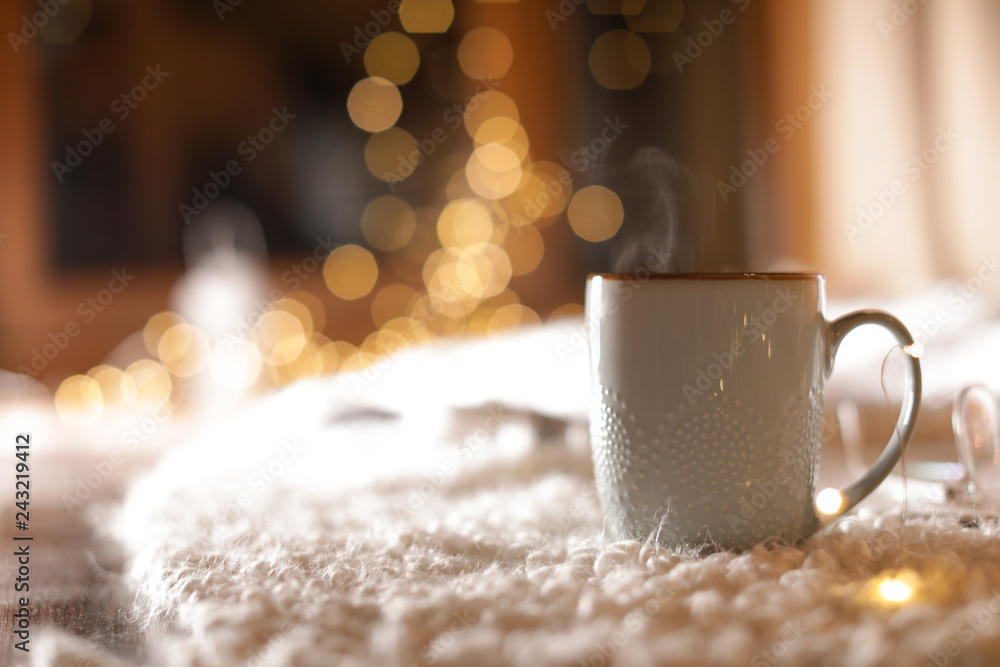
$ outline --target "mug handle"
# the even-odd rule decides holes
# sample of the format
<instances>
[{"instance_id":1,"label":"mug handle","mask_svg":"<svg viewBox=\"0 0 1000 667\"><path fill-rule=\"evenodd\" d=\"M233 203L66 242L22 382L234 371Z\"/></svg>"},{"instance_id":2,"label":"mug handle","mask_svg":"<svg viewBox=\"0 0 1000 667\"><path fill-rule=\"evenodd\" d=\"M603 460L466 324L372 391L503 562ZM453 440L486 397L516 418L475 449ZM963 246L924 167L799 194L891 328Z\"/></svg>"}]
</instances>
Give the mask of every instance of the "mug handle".
<instances>
[{"instance_id":1,"label":"mug handle","mask_svg":"<svg viewBox=\"0 0 1000 667\"><path fill-rule=\"evenodd\" d=\"M826 366L827 376L832 372L835 355L844 337L856 327L867 324L877 324L888 330L902 346L909 370L909 385L905 393L899 416L891 438L878 459L862 477L840 492L842 497L841 506L834 516L840 515L849 510L876 489L900 460L903 450L911 439L921 398L922 380L918 356L913 349L914 339L901 321L886 312L877 310L859 310L846 315L829 324Z\"/></svg>"}]
</instances>

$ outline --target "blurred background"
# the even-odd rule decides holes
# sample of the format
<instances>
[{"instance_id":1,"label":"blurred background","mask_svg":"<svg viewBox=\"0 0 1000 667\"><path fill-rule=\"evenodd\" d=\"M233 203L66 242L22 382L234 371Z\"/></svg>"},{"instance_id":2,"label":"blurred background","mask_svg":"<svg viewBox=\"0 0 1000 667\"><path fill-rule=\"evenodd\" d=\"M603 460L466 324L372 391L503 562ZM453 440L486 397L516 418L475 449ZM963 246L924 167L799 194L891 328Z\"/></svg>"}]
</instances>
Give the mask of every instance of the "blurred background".
<instances>
[{"instance_id":1,"label":"blurred background","mask_svg":"<svg viewBox=\"0 0 1000 667\"><path fill-rule=\"evenodd\" d=\"M644 266L661 270L806 270L826 273L830 295L845 302L934 297L941 306L907 323L932 336L977 308L996 315L999 188L1000 126L992 118L1000 100L1000 6L988 0L871 0L794 2L773 0L360 0L349 2L222 0L9 0L0 5L0 147L0 365L20 387L53 393L58 406L93 416L114 406L248 395L307 376L364 368L403 347L435 337L486 337L520 326L580 315L586 273Z\"/></svg>"}]
</instances>

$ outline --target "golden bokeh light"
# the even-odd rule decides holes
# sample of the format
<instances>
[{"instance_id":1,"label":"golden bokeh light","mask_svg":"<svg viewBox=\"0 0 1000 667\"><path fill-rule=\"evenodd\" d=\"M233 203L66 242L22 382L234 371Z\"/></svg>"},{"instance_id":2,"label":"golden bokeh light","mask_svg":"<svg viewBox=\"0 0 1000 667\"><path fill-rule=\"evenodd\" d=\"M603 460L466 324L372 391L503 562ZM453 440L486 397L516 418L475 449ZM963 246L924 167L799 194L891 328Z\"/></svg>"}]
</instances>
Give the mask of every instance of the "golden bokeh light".
<instances>
[{"instance_id":1,"label":"golden bokeh light","mask_svg":"<svg viewBox=\"0 0 1000 667\"><path fill-rule=\"evenodd\" d=\"M521 306L520 301L516 293L509 289L505 289L499 293L481 302L473 312L467 316L466 333L473 335L491 335L490 324L497 311L508 306ZM499 331L502 322L510 322L514 314L521 312L516 309L509 309L501 314L495 324L494 331Z\"/></svg>"},{"instance_id":2,"label":"golden bokeh light","mask_svg":"<svg viewBox=\"0 0 1000 667\"><path fill-rule=\"evenodd\" d=\"M137 390L137 402L144 404L164 404L170 399L173 388L173 384L170 374L162 364L150 359L142 359L131 364L127 367L125 372L132 380Z\"/></svg>"},{"instance_id":3,"label":"golden bokeh light","mask_svg":"<svg viewBox=\"0 0 1000 667\"><path fill-rule=\"evenodd\" d=\"M470 137L474 137L483 123L489 119L502 116L510 118L516 121L520 120L519 112L516 104L512 98L496 90L489 90L478 93L471 98L466 105L463 114L464 125Z\"/></svg>"},{"instance_id":4,"label":"golden bokeh light","mask_svg":"<svg viewBox=\"0 0 1000 667\"><path fill-rule=\"evenodd\" d=\"M373 288L378 278L378 267L375 259L369 251L357 245L349 244L338 247L329 253L323 269L325 283L330 291L335 295L346 300L354 300L366 296Z\"/></svg>"},{"instance_id":5,"label":"golden bokeh light","mask_svg":"<svg viewBox=\"0 0 1000 667\"><path fill-rule=\"evenodd\" d=\"M262 368L262 363L259 352L255 345L244 339L233 338L215 343L209 356L209 376L219 385L232 391L245 391L254 385L257 381Z\"/></svg>"},{"instance_id":6,"label":"golden bokeh light","mask_svg":"<svg viewBox=\"0 0 1000 667\"><path fill-rule=\"evenodd\" d=\"M481 26L471 30L465 34L458 48L458 59L463 72L470 78L480 80L491 80L503 77L511 66L514 57L513 48L507 35L495 28L488 26Z\"/></svg>"},{"instance_id":7,"label":"golden bokeh light","mask_svg":"<svg viewBox=\"0 0 1000 667\"><path fill-rule=\"evenodd\" d=\"M55 407L59 415L72 423L79 425L89 424L97 420L102 414L104 410L104 405L101 388L98 382L94 379L85 375L74 375L63 380L56 392L54 399Z\"/></svg>"},{"instance_id":8,"label":"golden bokeh light","mask_svg":"<svg viewBox=\"0 0 1000 667\"><path fill-rule=\"evenodd\" d=\"M476 194L469 185L466 176L465 164L460 168L455 170L449 178L447 185L445 187L445 197L450 201L463 198L476 198Z\"/></svg>"},{"instance_id":9,"label":"golden bokeh light","mask_svg":"<svg viewBox=\"0 0 1000 667\"><path fill-rule=\"evenodd\" d=\"M511 290L510 288L506 288L499 293L486 300L483 305L496 309L506 305L517 304L521 303L520 299L515 291Z\"/></svg>"},{"instance_id":10,"label":"golden bokeh light","mask_svg":"<svg viewBox=\"0 0 1000 667\"><path fill-rule=\"evenodd\" d=\"M508 215L508 219L511 225L516 227L536 223L542 226L549 224L566 208L572 195L572 181L567 171L554 163L544 161L534 163L524 170L521 181L514 193L500 201Z\"/></svg>"},{"instance_id":11,"label":"golden bokeh light","mask_svg":"<svg viewBox=\"0 0 1000 667\"><path fill-rule=\"evenodd\" d=\"M896 579L890 578L882 581L878 587L878 593L886 602L895 603L902 603L908 600L912 596L913 592L912 588L908 582L901 579Z\"/></svg>"},{"instance_id":12,"label":"golden bokeh light","mask_svg":"<svg viewBox=\"0 0 1000 667\"><path fill-rule=\"evenodd\" d=\"M196 375L206 368L208 362L209 342L205 333L198 328L186 323L181 323L173 326L164 332L157 346L157 356L165 368L174 376L184 378Z\"/></svg>"},{"instance_id":13,"label":"golden bokeh light","mask_svg":"<svg viewBox=\"0 0 1000 667\"><path fill-rule=\"evenodd\" d=\"M815 502L816 508L819 513L828 517L840 514L843 506L845 505L845 497L840 491L834 488L825 488L817 494Z\"/></svg>"},{"instance_id":14,"label":"golden bokeh light","mask_svg":"<svg viewBox=\"0 0 1000 667\"><path fill-rule=\"evenodd\" d=\"M443 33L447 31L454 18L454 8L451 0L402 0L399 6L399 18L405 30L411 33Z\"/></svg>"},{"instance_id":15,"label":"golden bokeh light","mask_svg":"<svg viewBox=\"0 0 1000 667\"><path fill-rule=\"evenodd\" d=\"M573 318L582 317L585 312L584 306L579 304L569 303L560 306L554 309L550 314L547 321L557 320L567 318Z\"/></svg>"},{"instance_id":16,"label":"golden bokeh light","mask_svg":"<svg viewBox=\"0 0 1000 667\"><path fill-rule=\"evenodd\" d=\"M507 196L514 192L521 181L522 173L521 160L516 153L504 145L491 143L480 146L473 151L466 165L466 177L471 188L479 195L488 199L499 199Z\"/></svg>"},{"instance_id":17,"label":"golden bokeh light","mask_svg":"<svg viewBox=\"0 0 1000 667\"><path fill-rule=\"evenodd\" d=\"M572 177L567 169L562 166L550 161L540 161L531 164L531 172L540 180L550 197L549 204L542 210L541 219L552 218L562 213L567 207L573 194Z\"/></svg>"},{"instance_id":18,"label":"golden bokeh light","mask_svg":"<svg viewBox=\"0 0 1000 667\"><path fill-rule=\"evenodd\" d=\"M367 335L365 339L359 347L360 353L372 355L375 359L385 355L379 354L377 345L377 341L380 331L372 331Z\"/></svg>"},{"instance_id":19,"label":"golden bokeh light","mask_svg":"<svg viewBox=\"0 0 1000 667\"><path fill-rule=\"evenodd\" d=\"M337 342L329 342L320 347L319 354L323 364L323 374L331 374L338 371L341 357ZM346 342L341 344L348 345Z\"/></svg>"},{"instance_id":20,"label":"golden bokeh light","mask_svg":"<svg viewBox=\"0 0 1000 667\"><path fill-rule=\"evenodd\" d=\"M419 321L409 317L399 317L386 322L376 334L374 340L376 354L380 356L392 355L409 346L429 339L431 335L423 324Z\"/></svg>"},{"instance_id":21,"label":"golden bokeh light","mask_svg":"<svg viewBox=\"0 0 1000 667\"><path fill-rule=\"evenodd\" d=\"M418 49L412 39L398 32L388 31L373 38L364 53L364 65L369 76L383 78L398 86L408 83L413 77L417 71L420 63L420 57Z\"/></svg>"},{"instance_id":22,"label":"golden bokeh light","mask_svg":"<svg viewBox=\"0 0 1000 667\"><path fill-rule=\"evenodd\" d=\"M332 353L336 355L338 368L342 372L350 369L344 366L346 361L356 355L360 350L355 346L345 341L335 341L324 347L332 347Z\"/></svg>"},{"instance_id":23,"label":"golden bokeh light","mask_svg":"<svg viewBox=\"0 0 1000 667\"><path fill-rule=\"evenodd\" d=\"M336 367L338 356L335 348L328 348L331 342L325 336L313 334L305 343L299 355L294 359L279 367L269 366L268 370L271 378L280 386L302 378L320 376L327 372L331 364Z\"/></svg>"},{"instance_id":24,"label":"golden bokeh light","mask_svg":"<svg viewBox=\"0 0 1000 667\"><path fill-rule=\"evenodd\" d=\"M497 201L479 199L491 212L493 224L493 231L488 241L494 245L503 248L504 243L511 226L508 221L508 214L502 205Z\"/></svg>"},{"instance_id":25,"label":"golden bokeh light","mask_svg":"<svg viewBox=\"0 0 1000 667\"><path fill-rule=\"evenodd\" d=\"M442 246L461 248L491 241L494 230L493 220L489 208L482 202L471 199L460 199L447 204L438 218L437 229L438 236Z\"/></svg>"},{"instance_id":26,"label":"golden bokeh light","mask_svg":"<svg viewBox=\"0 0 1000 667\"><path fill-rule=\"evenodd\" d=\"M410 176L421 161L421 156L416 139L408 132L398 127L391 127L383 131L372 134L365 145L364 159L370 173L377 178L388 183L400 182Z\"/></svg>"},{"instance_id":27,"label":"golden bokeh light","mask_svg":"<svg viewBox=\"0 0 1000 667\"><path fill-rule=\"evenodd\" d=\"M490 243L482 243L462 249L444 248L430 255L424 268L424 277L432 309L450 317L467 315L484 299L497 295L505 289L512 275L510 259L502 249Z\"/></svg>"},{"instance_id":28,"label":"golden bokeh light","mask_svg":"<svg viewBox=\"0 0 1000 667\"><path fill-rule=\"evenodd\" d=\"M422 268L428 255L441 246L436 233L436 222L438 211L433 208L423 208L414 210L417 216L417 225L413 235L407 245L395 252L391 253L388 257L393 273L401 279L411 282L419 280L422 274Z\"/></svg>"},{"instance_id":29,"label":"golden bokeh light","mask_svg":"<svg viewBox=\"0 0 1000 667\"><path fill-rule=\"evenodd\" d=\"M453 316L444 315L433 307L431 297L427 294L423 294L416 299L410 309L409 317L425 326L430 333L435 336L456 336L461 334L465 328L466 319L464 312Z\"/></svg>"},{"instance_id":30,"label":"golden bokeh light","mask_svg":"<svg viewBox=\"0 0 1000 667\"><path fill-rule=\"evenodd\" d=\"M401 95L398 89L392 82L380 77L369 77L356 83L348 96L347 106L350 119L360 128L369 132L380 132L394 125L402 112L403 104Z\"/></svg>"},{"instance_id":31,"label":"golden bokeh light","mask_svg":"<svg viewBox=\"0 0 1000 667\"><path fill-rule=\"evenodd\" d=\"M376 294L372 301L371 308L372 319L376 327L381 328L386 322L409 313L419 294L416 290L406 284L396 283L381 288Z\"/></svg>"},{"instance_id":32,"label":"golden bokeh light","mask_svg":"<svg viewBox=\"0 0 1000 667\"><path fill-rule=\"evenodd\" d=\"M361 217L361 229L367 242L375 248L385 251L397 250L405 246L414 235L417 224L415 213L408 203L396 196L386 195L371 200L366 206Z\"/></svg>"},{"instance_id":33,"label":"golden bokeh light","mask_svg":"<svg viewBox=\"0 0 1000 667\"><path fill-rule=\"evenodd\" d=\"M597 15L609 15L636 14L640 11L647 0L586 0L586 3L591 13Z\"/></svg>"},{"instance_id":34,"label":"golden bokeh light","mask_svg":"<svg viewBox=\"0 0 1000 667\"><path fill-rule=\"evenodd\" d=\"M314 324L311 311L305 304L291 297L284 297L273 302L273 308L286 312L296 318L300 323L305 334L311 334L314 330Z\"/></svg>"},{"instance_id":35,"label":"golden bokeh light","mask_svg":"<svg viewBox=\"0 0 1000 667\"><path fill-rule=\"evenodd\" d=\"M480 279L486 285L483 293L484 297L494 297L504 292L512 276L512 268L510 260L506 252L501 248L491 243L487 243L472 247L463 251L463 255L470 255L475 262ZM484 279L486 275L490 276L488 283Z\"/></svg>"},{"instance_id":36,"label":"golden bokeh light","mask_svg":"<svg viewBox=\"0 0 1000 667\"><path fill-rule=\"evenodd\" d=\"M652 61L648 46L641 37L630 31L618 29L607 32L599 36L592 45L588 60L590 69L594 78L602 87L612 90L629 90L638 87L646 78L650 71Z\"/></svg>"},{"instance_id":37,"label":"golden bokeh light","mask_svg":"<svg viewBox=\"0 0 1000 667\"><path fill-rule=\"evenodd\" d=\"M98 383L105 408L130 407L135 404L138 396L138 391L133 378L120 369L109 365L102 365L92 369L86 374Z\"/></svg>"},{"instance_id":38,"label":"golden bokeh light","mask_svg":"<svg viewBox=\"0 0 1000 667\"><path fill-rule=\"evenodd\" d=\"M541 234L535 227L529 225L520 227L514 227L507 235L504 242L504 247L509 257L513 276L525 275L535 270L541 261L544 254L544 244Z\"/></svg>"},{"instance_id":39,"label":"golden bokeh light","mask_svg":"<svg viewBox=\"0 0 1000 667\"><path fill-rule=\"evenodd\" d=\"M326 322L326 315L325 308L321 300L317 296L310 292L303 290L298 290L286 294L286 298L296 301L300 303L307 308L312 321L312 330L316 332L323 332Z\"/></svg>"},{"instance_id":40,"label":"golden bokeh light","mask_svg":"<svg viewBox=\"0 0 1000 667\"><path fill-rule=\"evenodd\" d=\"M515 327L540 323L540 319L536 312L520 304L509 304L498 308L491 314L486 327L486 333L492 335Z\"/></svg>"},{"instance_id":41,"label":"golden bokeh light","mask_svg":"<svg viewBox=\"0 0 1000 667\"><path fill-rule=\"evenodd\" d=\"M293 361L301 352L307 341L309 333L303 326L302 322L293 314L284 310L274 309L262 315L254 327L253 339L263 360L272 365L282 365Z\"/></svg>"},{"instance_id":42,"label":"golden bokeh light","mask_svg":"<svg viewBox=\"0 0 1000 667\"><path fill-rule=\"evenodd\" d=\"M624 219L624 211L619 197L612 191L602 186L594 185L579 190L573 197L568 207L568 217L572 229L582 239L593 242L599 242L610 238L616 234Z\"/></svg>"},{"instance_id":43,"label":"golden bokeh light","mask_svg":"<svg viewBox=\"0 0 1000 667\"><path fill-rule=\"evenodd\" d=\"M340 358L339 372L354 372L361 371L373 365L379 358L373 353L358 349L348 356Z\"/></svg>"},{"instance_id":44,"label":"golden bokeh light","mask_svg":"<svg viewBox=\"0 0 1000 667\"><path fill-rule=\"evenodd\" d=\"M644 0L637 11L625 14L625 22L632 31L642 33L671 33L678 29L684 14L683 0Z\"/></svg>"},{"instance_id":45,"label":"golden bokeh light","mask_svg":"<svg viewBox=\"0 0 1000 667\"><path fill-rule=\"evenodd\" d=\"M954 598L959 579L953 570L932 565L922 573L910 567L883 571L868 581L855 596L856 601L866 605L894 609L908 603L918 603L941 602Z\"/></svg>"},{"instance_id":46,"label":"golden bokeh light","mask_svg":"<svg viewBox=\"0 0 1000 667\"><path fill-rule=\"evenodd\" d=\"M468 315L464 334L472 336L486 336L489 332L489 326L492 316L496 309L488 306L484 306L477 309Z\"/></svg>"},{"instance_id":47,"label":"golden bokeh light","mask_svg":"<svg viewBox=\"0 0 1000 667\"><path fill-rule=\"evenodd\" d=\"M529 144L527 133L518 121L506 116L498 116L485 120L478 128L474 137L474 145L479 146L492 143L505 146L517 154L522 161L528 156Z\"/></svg>"},{"instance_id":48,"label":"golden bokeh light","mask_svg":"<svg viewBox=\"0 0 1000 667\"><path fill-rule=\"evenodd\" d=\"M152 315L147 322L143 330L142 335L145 346L150 354L156 356L160 339L165 331L173 326L184 322L184 318L175 312L165 311Z\"/></svg>"}]
</instances>

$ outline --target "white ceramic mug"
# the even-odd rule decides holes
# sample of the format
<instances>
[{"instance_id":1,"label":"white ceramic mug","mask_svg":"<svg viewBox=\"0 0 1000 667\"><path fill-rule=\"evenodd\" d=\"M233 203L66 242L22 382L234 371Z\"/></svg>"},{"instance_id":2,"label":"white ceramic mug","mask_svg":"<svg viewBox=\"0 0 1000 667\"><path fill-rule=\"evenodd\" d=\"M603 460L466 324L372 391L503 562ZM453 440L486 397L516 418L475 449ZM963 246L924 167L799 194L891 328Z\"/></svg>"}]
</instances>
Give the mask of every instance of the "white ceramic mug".
<instances>
[{"instance_id":1,"label":"white ceramic mug","mask_svg":"<svg viewBox=\"0 0 1000 667\"><path fill-rule=\"evenodd\" d=\"M591 437L596 483L609 526L617 538L655 538L666 546L745 548L770 538L793 541L812 534L819 525L813 499L822 436L824 379L830 374L838 345L849 331L862 324L879 324L890 331L908 354L914 341L900 320L882 311L859 311L827 323L823 275L792 273L752 274L645 274L593 274L588 281L586 300L594 390L591 413ZM913 431L921 393L920 365L914 355L906 354L909 382L894 435L873 467L862 478L842 492L835 513L845 512L876 488L896 464Z\"/></svg>"}]
</instances>

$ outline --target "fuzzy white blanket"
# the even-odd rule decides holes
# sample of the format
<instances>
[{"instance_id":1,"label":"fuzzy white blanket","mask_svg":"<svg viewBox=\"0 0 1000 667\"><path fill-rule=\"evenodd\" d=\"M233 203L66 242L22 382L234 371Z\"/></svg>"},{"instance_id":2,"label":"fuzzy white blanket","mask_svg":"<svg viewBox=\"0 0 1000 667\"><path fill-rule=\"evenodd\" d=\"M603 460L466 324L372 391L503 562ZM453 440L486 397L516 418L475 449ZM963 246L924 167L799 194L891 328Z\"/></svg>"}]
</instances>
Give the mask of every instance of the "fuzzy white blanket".
<instances>
[{"instance_id":1,"label":"fuzzy white blanket","mask_svg":"<svg viewBox=\"0 0 1000 667\"><path fill-rule=\"evenodd\" d=\"M246 416L176 450L134 486L109 528L131 554L129 575L139 589L138 618L148 629L148 662L167 665L727 665L994 665L1000 663L1000 542L994 523L968 527L944 519L900 522L898 513L874 519L847 518L800 546L761 546L747 553L700 556L637 542L613 542L604 537L583 424L552 419L579 415L587 388L552 401L521 397L550 416L525 411L515 398L493 405L459 382L465 372L493 372L498 382L526 371L539 378L577 365L547 343L541 357L491 360L472 355L444 365L437 359L402 358L359 385L345 377L297 384L250 411ZM72 637L50 635L35 652L36 665L118 665L119 661ZM544 379L523 391L544 395ZM436 405L421 387L432 381Z\"/></svg>"}]
</instances>

